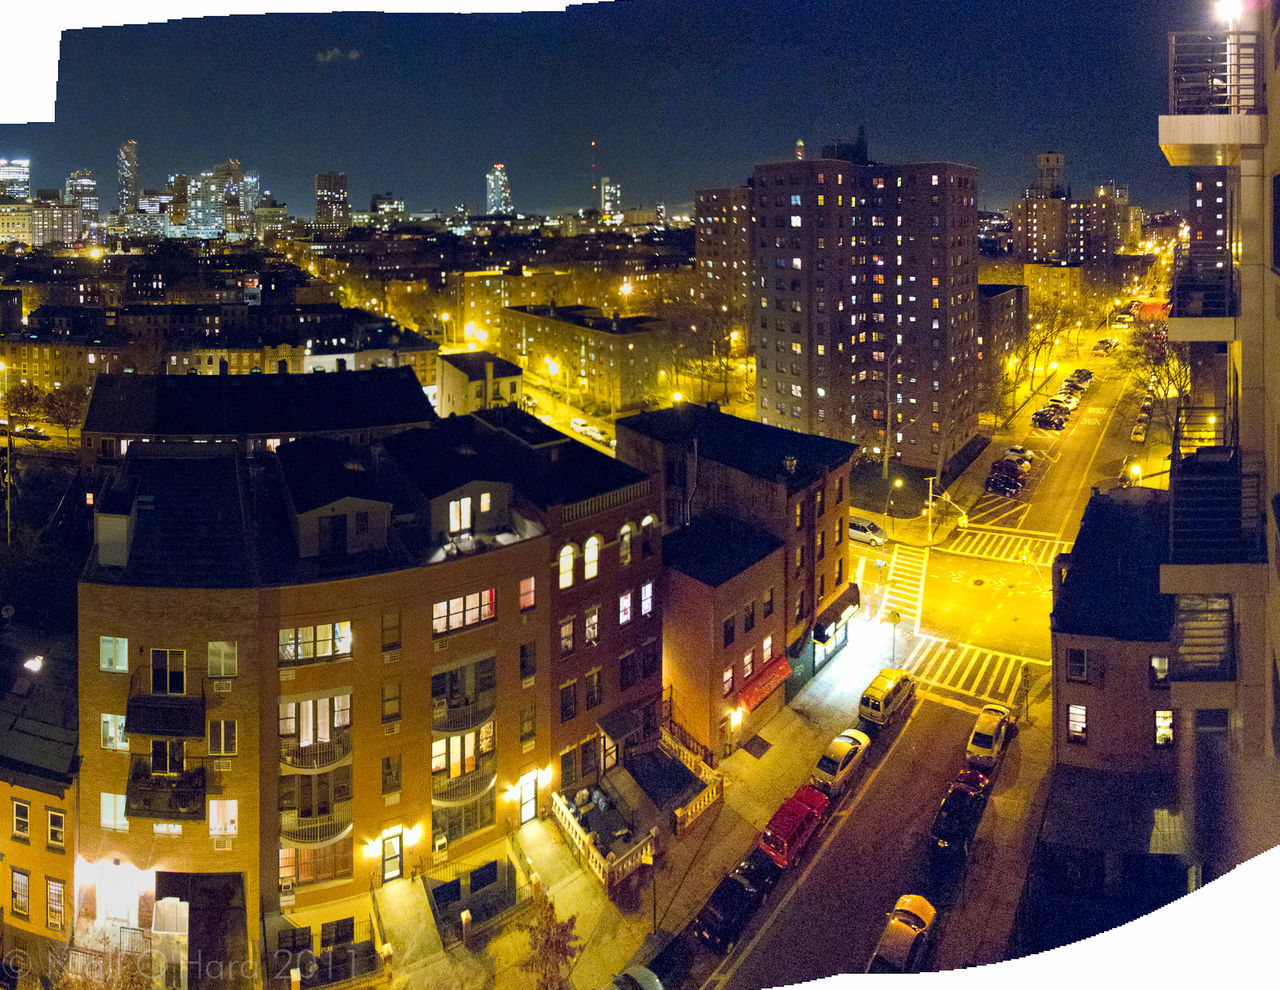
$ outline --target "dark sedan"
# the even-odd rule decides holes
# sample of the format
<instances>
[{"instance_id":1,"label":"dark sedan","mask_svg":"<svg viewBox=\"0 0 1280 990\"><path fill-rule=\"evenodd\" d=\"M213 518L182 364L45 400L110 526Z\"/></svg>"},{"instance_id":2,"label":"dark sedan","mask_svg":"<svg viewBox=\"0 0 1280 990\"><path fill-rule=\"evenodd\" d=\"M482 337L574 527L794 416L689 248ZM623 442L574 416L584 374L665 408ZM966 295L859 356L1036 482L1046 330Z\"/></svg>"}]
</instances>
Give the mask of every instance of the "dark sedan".
<instances>
[{"instance_id":1,"label":"dark sedan","mask_svg":"<svg viewBox=\"0 0 1280 990\"><path fill-rule=\"evenodd\" d=\"M989 493L996 494L1006 497L1014 497L1021 491L1023 486L1020 480L1001 474L992 474L986 479L985 490Z\"/></svg>"},{"instance_id":2,"label":"dark sedan","mask_svg":"<svg viewBox=\"0 0 1280 990\"><path fill-rule=\"evenodd\" d=\"M725 956L737 942L760 901L760 893L736 872L723 878L697 916L693 929L697 937L701 939L714 951Z\"/></svg>"},{"instance_id":3,"label":"dark sedan","mask_svg":"<svg viewBox=\"0 0 1280 990\"><path fill-rule=\"evenodd\" d=\"M756 891L761 902L766 899L775 886L781 874L782 870L766 852L756 847L734 868L733 875L742 877Z\"/></svg>"},{"instance_id":4,"label":"dark sedan","mask_svg":"<svg viewBox=\"0 0 1280 990\"><path fill-rule=\"evenodd\" d=\"M976 786L966 781L957 779L951 783L936 815L931 832L932 851L938 859L945 861L957 861L965 858L986 804L987 794L985 786Z\"/></svg>"}]
</instances>

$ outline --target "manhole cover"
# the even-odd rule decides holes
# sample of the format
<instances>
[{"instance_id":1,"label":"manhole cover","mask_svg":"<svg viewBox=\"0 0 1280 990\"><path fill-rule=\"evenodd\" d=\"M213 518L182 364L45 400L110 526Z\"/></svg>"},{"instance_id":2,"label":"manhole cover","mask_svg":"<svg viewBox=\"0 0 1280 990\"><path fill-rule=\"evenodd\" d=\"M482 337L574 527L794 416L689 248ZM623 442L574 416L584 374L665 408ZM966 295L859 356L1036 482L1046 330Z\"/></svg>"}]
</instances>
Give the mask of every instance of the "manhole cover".
<instances>
[{"instance_id":1,"label":"manhole cover","mask_svg":"<svg viewBox=\"0 0 1280 990\"><path fill-rule=\"evenodd\" d=\"M973 586L981 586L985 583L984 579L978 578L972 581Z\"/></svg>"}]
</instances>

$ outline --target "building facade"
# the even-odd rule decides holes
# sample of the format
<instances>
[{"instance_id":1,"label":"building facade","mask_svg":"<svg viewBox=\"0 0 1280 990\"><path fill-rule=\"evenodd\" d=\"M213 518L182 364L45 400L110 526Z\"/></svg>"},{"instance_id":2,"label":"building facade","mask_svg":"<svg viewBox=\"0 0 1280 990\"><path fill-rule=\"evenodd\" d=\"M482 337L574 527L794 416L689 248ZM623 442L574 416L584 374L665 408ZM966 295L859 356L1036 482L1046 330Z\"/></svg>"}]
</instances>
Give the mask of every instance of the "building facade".
<instances>
[{"instance_id":1,"label":"building facade","mask_svg":"<svg viewBox=\"0 0 1280 990\"><path fill-rule=\"evenodd\" d=\"M511 197L505 165L499 163L494 165L486 175L486 213L491 215L500 214L509 214L513 212Z\"/></svg>"},{"instance_id":2,"label":"building facade","mask_svg":"<svg viewBox=\"0 0 1280 990\"><path fill-rule=\"evenodd\" d=\"M347 177L345 173L320 173L315 176L315 201L314 224L316 230L324 233L340 235L350 226L351 211L348 196Z\"/></svg>"},{"instance_id":3,"label":"building facade","mask_svg":"<svg viewBox=\"0 0 1280 990\"><path fill-rule=\"evenodd\" d=\"M500 405L512 405L522 408L523 398L522 372L519 366L486 351L471 351L439 355L434 406L438 414L444 417L452 415L464 415Z\"/></svg>"},{"instance_id":4,"label":"building facade","mask_svg":"<svg viewBox=\"0 0 1280 990\"><path fill-rule=\"evenodd\" d=\"M746 322L752 277L751 252L751 187L742 186L716 189L702 189L695 192L695 255L704 297L715 304L728 306L736 320Z\"/></svg>"},{"instance_id":5,"label":"building facade","mask_svg":"<svg viewBox=\"0 0 1280 990\"><path fill-rule=\"evenodd\" d=\"M130 138L120 146L117 152L117 209L122 214L137 209L140 186L137 141Z\"/></svg>"}]
</instances>

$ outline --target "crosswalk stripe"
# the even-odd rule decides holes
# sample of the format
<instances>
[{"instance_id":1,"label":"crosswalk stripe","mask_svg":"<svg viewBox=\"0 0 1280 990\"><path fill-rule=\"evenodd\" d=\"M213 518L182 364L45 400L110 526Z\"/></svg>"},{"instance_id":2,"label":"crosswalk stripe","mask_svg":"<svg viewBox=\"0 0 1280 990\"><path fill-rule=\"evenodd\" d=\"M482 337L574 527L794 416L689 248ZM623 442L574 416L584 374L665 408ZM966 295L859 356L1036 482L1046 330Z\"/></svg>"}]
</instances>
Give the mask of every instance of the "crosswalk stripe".
<instances>
[{"instance_id":1,"label":"crosswalk stripe","mask_svg":"<svg viewBox=\"0 0 1280 990\"><path fill-rule=\"evenodd\" d=\"M1048 661L985 649L973 644L956 643L939 637L923 634L916 637L911 652L902 662L901 666L912 673L922 684L940 687L966 695L981 703L990 702L1008 704L1023 665L1048 666Z\"/></svg>"}]
</instances>

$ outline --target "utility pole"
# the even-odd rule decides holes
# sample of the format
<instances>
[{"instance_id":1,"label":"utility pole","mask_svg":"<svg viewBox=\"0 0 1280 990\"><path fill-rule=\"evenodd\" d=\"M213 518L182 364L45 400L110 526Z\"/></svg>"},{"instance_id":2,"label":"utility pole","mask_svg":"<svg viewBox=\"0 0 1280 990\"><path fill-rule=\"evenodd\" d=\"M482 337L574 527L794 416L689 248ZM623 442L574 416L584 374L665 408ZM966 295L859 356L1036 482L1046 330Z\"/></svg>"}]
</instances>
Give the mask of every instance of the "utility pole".
<instances>
[{"instance_id":1,"label":"utility pole","mask_svg":"<svg viewBox=\"0 0 1280 990\"><path fill-rule=\"evenodd\" d=\"M927 477L928 487L927 514L927 543L932 544L934 523L933 512L934 501L933 488L935 476L931 476Z\"/></svg>"}]
</instances>

